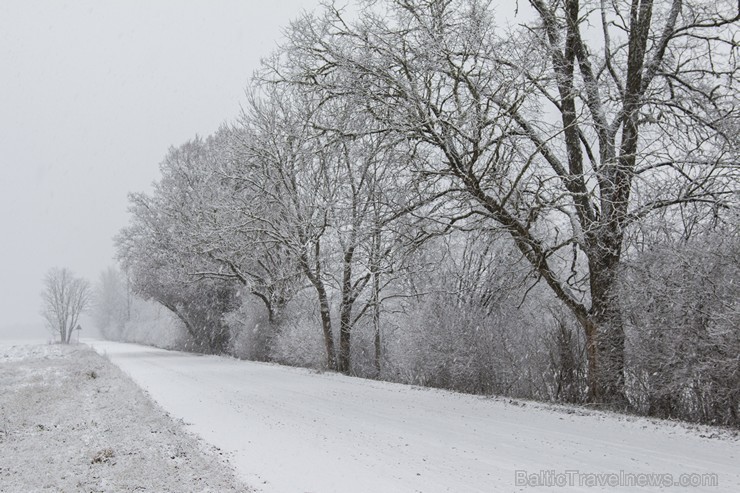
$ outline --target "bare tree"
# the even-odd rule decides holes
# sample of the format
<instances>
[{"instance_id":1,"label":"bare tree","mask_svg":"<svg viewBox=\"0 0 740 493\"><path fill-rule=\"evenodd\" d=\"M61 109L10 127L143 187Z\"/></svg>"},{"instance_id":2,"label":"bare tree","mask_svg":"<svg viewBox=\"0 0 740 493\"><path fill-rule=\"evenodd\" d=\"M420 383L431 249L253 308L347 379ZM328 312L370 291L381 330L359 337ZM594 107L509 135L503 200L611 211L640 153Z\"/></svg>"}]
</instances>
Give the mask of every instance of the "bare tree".
<instances>
[{"instance_id":1,"label":"bare tree","mask_svg":"<svg viewBox=\"0 0 740 493\"><path fill-rule=\"evenodd\" d=\"M190 274L203 260L193 252L186 250L187 242L180 243L183 234L169 213L172 209L166 205L163 195L155 192L154 196L135 194L130 195L132 219L130 225L122 230L115 239L118 259L130 277L132 291L145 299L152 299L171 311L181 321L189 339L187 348L199 352L222 354L229 346L229 332L221 317L226 313L234 309L236 296L235 283L222 279L200 279Z\"/></svg>"},{"instance_id":2,"label":"bare tree","mask_svg":"<svg viewBox=\"0 0 740 493\"><path fill-rule=\"evenodd\" d=\"M295 263L288 252L280 245L270 241L258 230L250 226L249 215L244 213L251 208L253 202L264 200L236 178L246 164L240 143L243 136L239 129L225 126L207 139L196 138L170 151L161 165L162 179L157 185L157 194L160 199L156 206L167 217L176 239L177 247L182 254L192 255L196 260L185 267L192 279L214 279L238 282L265 305L270 325L278 324L282 310L293 294L297 278Z\"/></svg>"},{"instance_id":3,"label":"bare tree","mask_svg":"<svg viewBox=\"0 0 740 493\"><path fill-rule=\"evenodd\" d=\"M47 272L44 281L44 290L42 294L42 308L41 313L46 321L48 327L54 334L59 336L60 342L66 344L70 343L73 332L78 325L79 316L87 309L91 299L91 289L88 281L74 276L71 271L65 268L60 269L56 268Z\"/></svg>"}]
</instances>

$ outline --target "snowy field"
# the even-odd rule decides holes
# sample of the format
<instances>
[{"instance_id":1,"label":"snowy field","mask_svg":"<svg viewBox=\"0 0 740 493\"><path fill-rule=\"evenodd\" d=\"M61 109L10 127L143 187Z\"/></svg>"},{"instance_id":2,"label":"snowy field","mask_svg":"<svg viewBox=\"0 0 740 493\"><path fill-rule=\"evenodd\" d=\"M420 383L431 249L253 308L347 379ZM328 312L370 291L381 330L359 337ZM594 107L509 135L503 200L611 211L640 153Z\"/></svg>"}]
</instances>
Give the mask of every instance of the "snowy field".
<instances>
[{"instance_id":1,"label":"snowy field","mask_svg":"<svg viewBox=\"0 0 740 493\"><path fill-rule=\"evenodd\" d=\"M735 434L721 430L547 405L471 396L231 359L174 352L136 345L105 342L91 342L95 349L108 357L151 395L170 414L183 420L189 429L226 453L240 476L257 490L267 493L310 492L474 492L529 491L534 492L655 491L727 492L740 491L740 442ZM695 486L675 485L686 480Z\"/></svg>"},{"instance_id":2,"label":"snowy field","mask_svg":"<svg viewBox=\"0 0 740 493\"><path fill-rule=\"evenodd\" d=\"M141 491L182 493L187 492L244 492L248 489L237 480L219 452L186 432L157 406L115 366L85 346L29 345L16 341L0 341L0 493L59 492L103 492L108 493Z\"/></svg>"}]
</instances>

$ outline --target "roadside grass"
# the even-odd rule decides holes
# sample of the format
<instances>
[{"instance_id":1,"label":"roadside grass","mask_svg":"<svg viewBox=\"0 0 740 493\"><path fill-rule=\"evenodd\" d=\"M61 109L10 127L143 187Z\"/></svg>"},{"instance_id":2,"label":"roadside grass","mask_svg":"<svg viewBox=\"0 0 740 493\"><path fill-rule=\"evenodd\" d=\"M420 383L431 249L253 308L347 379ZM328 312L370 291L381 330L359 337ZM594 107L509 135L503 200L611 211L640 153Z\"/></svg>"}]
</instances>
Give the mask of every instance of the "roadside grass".
<instances>
[{"instance_id":1,"label":"roadside grass","mask_svg":"<svg viewBox=\"0 0 740 493\"><path fill-rule=\"evenodd\" d=\"M143 391L109 361L84 345L0 346L0 492L11 493L44 491L63 492L245 492L251 490L236 479L225 456L188 433L145 395Z\"/></svg>"}]
</instances>

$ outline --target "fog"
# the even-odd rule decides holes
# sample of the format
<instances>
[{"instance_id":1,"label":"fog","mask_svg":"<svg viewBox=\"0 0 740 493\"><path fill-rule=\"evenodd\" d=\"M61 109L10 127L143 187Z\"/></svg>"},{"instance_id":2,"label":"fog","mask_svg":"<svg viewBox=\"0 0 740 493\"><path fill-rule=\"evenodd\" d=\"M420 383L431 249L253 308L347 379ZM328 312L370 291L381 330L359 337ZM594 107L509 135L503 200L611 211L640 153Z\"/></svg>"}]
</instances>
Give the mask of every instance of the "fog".
<instances>
[{"instance_id":1,"label":"fog","mask_svg":"<svg viewBox=\"0 0 740 493\"><path fill-rule=\"evenodd\" d=\"M237 115L248 78L279 40L282 28L304 9L311 10L319 1L282 0L275 2L252 0L186 1L181 0L135 1L41 1L13 0L0 2L0 230L4 232L0 248L0 337L23 334L46 335L39 312L43 275L51 267L66 267L94 283L101 270L114 263L112 238L127 221L127 192L146 191L158 175L158 164L170 145L177 145L197 134L206 135Z\"/></svg>"}]
</instances>

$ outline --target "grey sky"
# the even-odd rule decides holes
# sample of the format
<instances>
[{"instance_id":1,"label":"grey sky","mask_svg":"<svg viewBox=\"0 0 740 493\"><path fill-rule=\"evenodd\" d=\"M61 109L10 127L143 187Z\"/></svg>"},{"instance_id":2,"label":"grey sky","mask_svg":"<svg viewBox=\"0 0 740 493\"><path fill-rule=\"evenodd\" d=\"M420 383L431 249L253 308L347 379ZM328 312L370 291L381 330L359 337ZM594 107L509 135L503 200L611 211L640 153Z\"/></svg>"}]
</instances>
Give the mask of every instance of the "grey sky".
<instances>
[{"instance_id":1,"label":"grey sky","mask_svg":"<svg viewBox=\"0 0 740 493\"><path fill-rule=\"evenodd\" d=\"M221 122L236 117L250 73L275 46L282 28L303 9L312 10L319 0L211 0L205 1L162 0L72 1L4 0L0 2L0 226L0 336L21 325L42 326L39 310L43 274L51 267L66 267L94 282L102 269L113 264L112 238L126 222L127 192L146 190L158 174L158 164L170 145L178 144L197 134L206 135L214 131Z\"/></svg>"}]
</instances>

